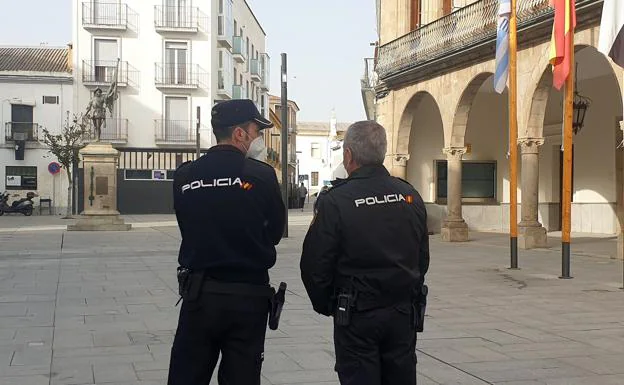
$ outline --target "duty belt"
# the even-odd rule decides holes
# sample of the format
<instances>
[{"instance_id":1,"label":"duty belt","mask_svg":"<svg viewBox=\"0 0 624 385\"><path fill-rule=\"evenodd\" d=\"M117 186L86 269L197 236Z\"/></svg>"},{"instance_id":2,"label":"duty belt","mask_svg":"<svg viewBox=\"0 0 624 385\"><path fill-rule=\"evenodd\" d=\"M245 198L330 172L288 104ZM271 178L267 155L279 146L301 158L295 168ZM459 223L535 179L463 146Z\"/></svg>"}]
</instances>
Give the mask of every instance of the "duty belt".
<instances>
[{"instance_id":1,"label":"duty belt","mask_svg":"<svg viewBox=\"0 0 624 385\"><path fill-rule=\"evenodd\" d=\"M204 279L202 286L202 292L220 294L241 295L245 296L264 297L270 298L275 294L275 290L269 286L257 285L242 283L217 281L209 279Z\"/></svg>"}]
</instances>

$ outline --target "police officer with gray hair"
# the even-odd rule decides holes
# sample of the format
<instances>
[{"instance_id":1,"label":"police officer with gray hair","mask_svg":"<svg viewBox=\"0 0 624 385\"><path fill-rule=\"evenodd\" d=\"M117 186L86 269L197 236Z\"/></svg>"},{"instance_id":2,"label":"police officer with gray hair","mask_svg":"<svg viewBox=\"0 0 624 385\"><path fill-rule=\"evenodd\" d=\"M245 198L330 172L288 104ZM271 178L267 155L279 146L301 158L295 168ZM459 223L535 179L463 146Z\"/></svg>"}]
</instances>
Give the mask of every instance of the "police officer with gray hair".
<instances>
[{"instance_id":1,"label":"police officer with gray hair","mask_svg":"<svg viewBox=\"0 0 624 385\"><path fill-rule=\"evenodd\" d=\"M349 175L327 192L309 229L304 242L300 265L302 279L315 311L334 318L334 340L336 355L336 370L342 385L416 385L416 332L422 330L426 292L424 280L429 264L429 251L426 208L418 192L407 182L391 176L383 165L387 147L385 128L373 121L355 122L348 128L343 145L343 163Z\"/></svg>"}]
</instances>

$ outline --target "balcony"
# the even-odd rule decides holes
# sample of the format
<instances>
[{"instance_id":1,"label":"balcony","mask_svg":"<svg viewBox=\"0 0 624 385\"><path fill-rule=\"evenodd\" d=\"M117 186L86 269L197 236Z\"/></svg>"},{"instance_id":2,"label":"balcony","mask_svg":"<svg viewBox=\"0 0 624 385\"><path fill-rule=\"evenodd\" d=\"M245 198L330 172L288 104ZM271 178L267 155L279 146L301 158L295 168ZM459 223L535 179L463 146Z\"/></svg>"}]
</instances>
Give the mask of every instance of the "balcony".
<instances>
[{"instance_id":1,"label":"balcony","mask_svg":"<svg viewBox=\"0 0 624 385\"><path fill-rule=\"evenodd\" d=\"M156 144L164 145L168 144L179 145L193 145L196 141L196 134L195 130L196 122L193 120L173 120L161 119L155 121L155 140Z\"/></svg>"},{"instance_id":2,"label":"balcony","mask_svg":"<svg viewBox=\"0 0 624 385\"><path fill-rule=\"evenodd\" d=\"M30 122L5 122L5 142L14 141L19 141L38 142L39 124Z\"/></svg>"},{"instance_id":3,"label":"balcony","mask_svg":"<svg viewBox=\"0 0 624 385\"><path fill-rule=\"evenodd\" d=\"M128 119L106 118L105 123L102 125L100 138L101 142L123 144L127 143L128 137ZM91 121L89 121L89 129L90 133L84 138L85 142L91 142L96 140L96 135Z\"/></svg>"},{"instance_id":4,"label":"balcony","mask_svg":"<svg viewBox=\"0 0 624 385\"><path fill-rule=\"evenodd\" d=\"M88 61L86 60L82 62L82 81L85 86L103 86L110 85L113 79L117 61ZM129 84L137 86L139 70L131 66L125 61L121 61L119 64L119 70L117 79L118 83L118 87L127 87Z\"/></svg>"},{"instance_id":5,"label":"balcony","mask_svg":"<svg viewBox=\"0 0 624 385\"><path fill-rule=\"evenodd\" d=\"M376 70L383 87L395 88L401 85L417 82L476 62L494 57L499 0L481 0L457 10L450 14L379 47ZM518 0L517 11L519 40L520 44L528 44L533 41L547 41L551 37L553 10L549 5L549 0ZM577 30L590 22L600 22L602 0L576 0L577 14ZM378 93L383 90L377 89Z\"/></svg>"},{"instance_id":6,"label":"balcony","mask_svg":"<svg viewBox=\"0 0 624 385\"><path fill-rule=\"evenodd\" d=\"M173 32L196 33L207 30L208 17L196 7L160 6L156 5L155 8L155 16L154 18L155 28L157 32Z\"/></svg>"},{"instance_id":7,"label":"balcony","mask_svg":"<svg viewBox=\"0 0 624 385\"><path fill-rule=\"evenodd\" d=\"M232 47L232 38L234 34L233 11L233 0L219 0L219 6L217 18L217 40L219 47L231 49Z\"/></svg>"},{"instance_id":8,"label":"balcony","mask_svg":"<svg viewBox=\"0 0 624 385\"><path fill-rule=\"evenodd\" d=\"M250 62L250 77L252 81L256 82L260 82L262 79L262 72L260 59L251 59Z\"/></svg>"},{"instance_id":9,"label":"balcony","mask_svg":"<svg viewBox=\"0 0 624 385\"><path fill-rule=\"evenodd\" d=\"M245 99L247 98L246 94L246 90L245 86L241 85L234 85L233 87L232 98L235 99Z\"/></svg>"},{"instance_id":10,"label":"balcony","mask_svg":"<svg viewBox=\"0 0 624 385\"><path fill-rule=\"evenodd\" d=\"M205 87L207 83L208 73L198 65L192 64L185 64L155 63L155 83L157 88L162 89L168 88L179 89L198 89L200 86Z\"/></svg>"},{"instance_id":11,"label":"balcony","mask_svg":"<svg viewBox=\"0 0 624 385\"><path fill-rule=\"evenodd\" d=\"M232 49L233 59L237 62L241 64L246 62L247 55L245 43L243 37L239 36L233 36L233 47Z\"/></svg>"},{"instance_id":12,"label":"balcony","mask_svg":"<svg viewBox=\"0 0 624 385\"><path fill-rule=\"evenodd\" d=\"M82 2L82 23L84 28L88 30L118 30L123 31L127 30L129 25L128 18L129 9L127 4L114 2L107 3L95 2Z\"/></svg>"},{"instance_id":13,"label":"balcony","mask_svg":"<svg viewBox=\"0 0 624 385\"><path fill-rule=\"evenodd\" d=\"M366 114L368 120L375 120L375 88L378 83L378 78L374 66L374 58L366 58L364 61L364 72L363 76L361 80L361 88L362 96Z\"/></svg>"},{"instance_id":14,"label":"balcony","mask_svg":"<svg viewBox=\"0 0 624 385\"><path fill-rule=\"evenodd\" d=\"M231 99L233 92L233 83L231 75L228 76L224 69L218 69L217 90L217 95L224 99Z\"/></svg>"},{"instance_id":15,"label":"balcony","mask_svg":"<svg viewBox=\"0 0 624 385\"><path fill-rule=\"evenodd\" d=\"M264 91L268 91L270 87L270 58L268 54L262 53L261 55L260 53L261 75L260 88Z\"/></svg>"}]
</instances>

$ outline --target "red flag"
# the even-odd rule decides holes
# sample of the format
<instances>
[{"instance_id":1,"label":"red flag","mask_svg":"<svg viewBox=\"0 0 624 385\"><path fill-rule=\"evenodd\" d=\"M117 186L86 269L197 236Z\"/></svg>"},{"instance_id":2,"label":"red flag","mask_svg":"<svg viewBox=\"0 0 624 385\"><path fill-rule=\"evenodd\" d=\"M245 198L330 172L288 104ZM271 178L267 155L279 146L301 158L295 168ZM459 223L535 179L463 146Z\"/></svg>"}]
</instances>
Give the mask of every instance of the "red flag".
<instances>
[{"instance_id":1,"label":"red flag","mask_svg":"<svg viewBox=\"0 0 624 385\"><path fill-rule=\"evenodd\" d=\"M550 50L550 62L553 67L553 86L558 89L561 89L572 70L572 64L570 58L570 42L576 26L576 19L575 0L550 0L551 5L553 5L555 12L552 36Z\"/></svg>"}]
</instances>

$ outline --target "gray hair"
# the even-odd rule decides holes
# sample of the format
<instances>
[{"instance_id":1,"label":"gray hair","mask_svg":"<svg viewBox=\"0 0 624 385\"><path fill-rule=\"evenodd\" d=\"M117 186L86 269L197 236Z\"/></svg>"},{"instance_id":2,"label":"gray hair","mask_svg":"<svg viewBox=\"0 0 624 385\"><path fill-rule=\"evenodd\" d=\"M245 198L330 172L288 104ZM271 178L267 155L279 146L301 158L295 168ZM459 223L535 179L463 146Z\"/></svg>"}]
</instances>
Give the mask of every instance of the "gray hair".
<instances>
[{"instance_id":1,"label":"gray hair","mask_svg":"<svg viewBox=\"0 0 624 385\"><path fill-rule=\"evenodd\" d=\"M375 165L379 165L383 164L387 148L387 143L386 132L383 126L374 121L361 121L353 123L347 130L344 141L344 147L351 150L354 161L360 166Z\"/></svg>"}]
</instances>

